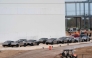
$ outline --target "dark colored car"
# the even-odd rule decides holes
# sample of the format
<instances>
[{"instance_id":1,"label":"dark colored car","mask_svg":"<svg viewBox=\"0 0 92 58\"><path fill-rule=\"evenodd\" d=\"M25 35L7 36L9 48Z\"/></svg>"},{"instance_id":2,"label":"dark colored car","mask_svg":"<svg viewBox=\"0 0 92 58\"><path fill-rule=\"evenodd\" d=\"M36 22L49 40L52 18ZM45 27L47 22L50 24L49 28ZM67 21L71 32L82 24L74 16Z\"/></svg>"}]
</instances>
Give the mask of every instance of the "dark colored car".
<instances>
[{"instance_id":1,"label":"dark colored car","mask_svg":"<svg viewBox=\"0 0 92 58\"><path fill-rule=\"evenodd\" d=\"M64 42L64 37L60 37L58 40L58 42L63 44Z\"/></svg>"},{"instance_id":2,"label":"dark colored car","mask_svg":"<svg viewBox=\"0 0 92 58\"><path fill-rule=\"evenodd\" d=\"M57 38L51 38L46 41L46 45L50 44L54 45L52 44L58 44L58 42Z\"/></svg>"},{"instance_id":3,"label":"dark colored car","mask_svg":"<svg viewBox=\"0 0 92 58\"><path fill-rule=\"evenodd\" d=\"M86 35L81 35L82 42L87 41L85 42L90 41L90 38Z\"/></svg>"},{"instance_id":4,"label":"dark colored car","mask_svg":"<svg viewBox=\"0 0 92 58\"><path fill-rule=\"evenodd\" d=\"M19 39L18 41L20 48L22 46L26 47L27 45L27 39Z\"/></svg>"},{"instance_id":5,"label":"dark colored car","mask_svg":"<svg viewBox=\"0 0 92 58\"><path fill-rule=\"evenodd\" d=\"M10 47L12 42L15 42L13 41L4 41L6 42L2 43L2 46L5 47L5 46Z\"/></svg>"},{"instance_id":6,"label":"dark colored car","mask_svg":"<svg viewBox=\"0 0 92 58\"><path fill-rule=\"evenodd\" d=\"M45 44L48 39L49 38L40 38L39 41L39 43L41 43Z\"/></svg>"},{"instance_id":7,"label":"dark colored car","mask_svg":"<svg viewBox=\"0 0 92 58\"><path fill-rule=\"evenodd\" d=\"M72 37L62 37L63 39L63 43L71 43L72 41Z\"/></svg>"},{"instance_id":8,"label":"dark colored car","mask_svg":"<svg viewBox=\"0 0 92 58\"><path fill-rule=\"evenodd\" d=\"M32 45L30 46L39 45L39 42L35 40L28 40L27 43L27 45Z\"/></svg>"}]
</instances>

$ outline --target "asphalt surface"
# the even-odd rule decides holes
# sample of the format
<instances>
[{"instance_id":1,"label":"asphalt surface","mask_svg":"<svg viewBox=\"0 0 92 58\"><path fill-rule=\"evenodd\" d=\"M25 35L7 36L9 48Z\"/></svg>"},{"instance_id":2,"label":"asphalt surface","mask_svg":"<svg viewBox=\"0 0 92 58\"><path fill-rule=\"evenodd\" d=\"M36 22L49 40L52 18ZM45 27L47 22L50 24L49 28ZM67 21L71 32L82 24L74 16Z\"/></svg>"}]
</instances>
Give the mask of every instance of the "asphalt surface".
<instances>
[{"instance_id":1,"label":"asphalt surface","mask_svg":"<svg viewBox=\"0 0 92 58\"><path fill-rule=\"evenodd\" d=\"M92 43L80 43L82 44L73 45L65 46L57 47L53 47L52 50L47 49L49 48L42 49L32 50L27 51L29 52L23 53L15 56L9 57L11 58L54 58L57 54L61 53L63 49L73 49L83 47L92 46Z\"/></svg>"}]
</instances>

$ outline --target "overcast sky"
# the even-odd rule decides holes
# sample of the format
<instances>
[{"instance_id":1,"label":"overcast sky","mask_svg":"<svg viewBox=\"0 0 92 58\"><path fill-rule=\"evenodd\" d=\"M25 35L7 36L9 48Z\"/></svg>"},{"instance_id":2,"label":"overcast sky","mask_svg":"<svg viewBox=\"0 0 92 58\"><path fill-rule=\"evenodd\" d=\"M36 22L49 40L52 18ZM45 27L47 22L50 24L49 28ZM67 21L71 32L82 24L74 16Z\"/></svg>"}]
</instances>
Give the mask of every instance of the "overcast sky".
<instances>
[{"instance_id":1,"label":"overcast sky","mask_svg":"<svg viewBox=\"0 0 92 58\"><path fill-rule=\"evenodd\" d=\"M85 0L64 0L67 1L87 1Z\"/></svg>"}]
</instances>

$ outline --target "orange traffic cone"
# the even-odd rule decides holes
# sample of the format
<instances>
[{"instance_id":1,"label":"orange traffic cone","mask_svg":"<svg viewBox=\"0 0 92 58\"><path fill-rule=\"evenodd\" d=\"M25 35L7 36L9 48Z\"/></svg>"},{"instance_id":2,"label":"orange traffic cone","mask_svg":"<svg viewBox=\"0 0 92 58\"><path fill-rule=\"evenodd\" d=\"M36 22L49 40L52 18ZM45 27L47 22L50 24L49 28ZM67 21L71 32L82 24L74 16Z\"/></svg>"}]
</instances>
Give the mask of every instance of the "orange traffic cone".
<instances>
[{"instance_id":1,"label":"orange traffic cone","mask_svg":"<svg viewBox=\"0 0 92 58\"><path fill-rule=\"evenodd\" d=\"M52 46L49 46L49 50L52 50Z\"/></svg>"}]
</instances>

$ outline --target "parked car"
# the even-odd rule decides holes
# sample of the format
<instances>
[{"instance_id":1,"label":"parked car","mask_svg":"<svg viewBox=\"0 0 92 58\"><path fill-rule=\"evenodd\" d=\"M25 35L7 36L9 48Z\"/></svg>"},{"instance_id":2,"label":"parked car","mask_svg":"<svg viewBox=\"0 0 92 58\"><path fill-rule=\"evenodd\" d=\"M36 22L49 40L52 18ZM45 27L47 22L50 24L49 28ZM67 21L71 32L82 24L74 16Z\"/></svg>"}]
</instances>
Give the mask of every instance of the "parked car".
<instances>
[{"instance_id":1,"label":"parked car","mask_svg":"<svg viewBox=\"0 0 92 58\"><path fill-rule=\"evenodd\" d=\"M58 40L58 42L63 44L64 42L64 38L66 37L60 37Z\"/></svg>"},{"instance_id":2,"label":"parked car","mask_svg":"<svg viewBox=\"0 0 92 58\"><path fill-rule=\"evenodd\" d=\"M81 36L82 42L87 41L85 42L90 41L90 39L87 35L83 35Z\"/></svg>"},{"instance_id":3,"label":"parked car","mask_svg":"<svg viewBox=\"0 0 92 58\"><path fill-rule=\"evenodd\" d=\"M15 42L13 41L9 41L11 40L7 41L6 40L3 44L2 42L2 46L5 47L5 46L10 47L12 42Z\"/></svg>"},{"instance_id":4,"label":"parked car","mask_svg":"<svg viewBox=\"0 0 92 58\"><path fill-rule=\"evenodd\" d=\"M72 38L70 37L62 37L58 39L58 42L61 43L71 43L72 42Z\"/></svg>"},{"instance_id":5,"label":"parked car","mask_svg":"<svg viewBox=\"0 0 92 58\"><path fill-rule=\"evenodd\" d=\"M51 38L46 41L46 45L50 44L54 45L52 44L58 44L58 42L57 38Z\"/></svg>"},{"instance_id":6,"label":"parked car","mask_svg":"<svg viewBox=\"0 0 92 58\"><path fill-rule=\"evenodd\" d=\"M27 39L19 39L18 41L20 48L22 46L26 47L27 45Z\"/></svg>"},{"instance_id":7,"label":"parked car","mask_svg":"<svg viewBox=\"0 0 92 58\"><path fill-rule=\"evenodd\" d=\"M61 38L63 38L63 42L66 43L71 43L72 41L72 37L68 36L64 37Z\"/></svg>"},{"instance_id":8,"label":"parked car","mask_svg":"<svg viewBox=\"0 0 92 58\"><path fill-rule=\"evenodd\" d=\"M40 38L39 41L39 43L41 43L45 44L48 39L49 38Z\"/></svg>"},{"instance_id":9,"label":"parked car","mask_svg":"<svg viewBox=\"0 0 92 58\"><path fill-rule=\"evenodd\" d=\"M72 40L73 43L77 42L81 42L83 40L79 37L76 37L72 38Z\"/></svg>"},{"instance_id":10,"label":"parked car","mask_svg":"<svg viewBox=\"0 0 92 58\"><path fill-rule=\"evenodd\" d=\"M19 47L19 41L15 41L11 43L11 46L14 47L14 46Z\"/></svg>"},{"instance_id":11,"label":"parked car","mask_svg":"<svg viewBox=\"0 0 92 58\"><path fill-rule=\"evenodd\" d=\"M27 45L32 45L30 46L39 45L39 42L35 40L28 40L27 43Z\"/></svg>"}]
</instances>

